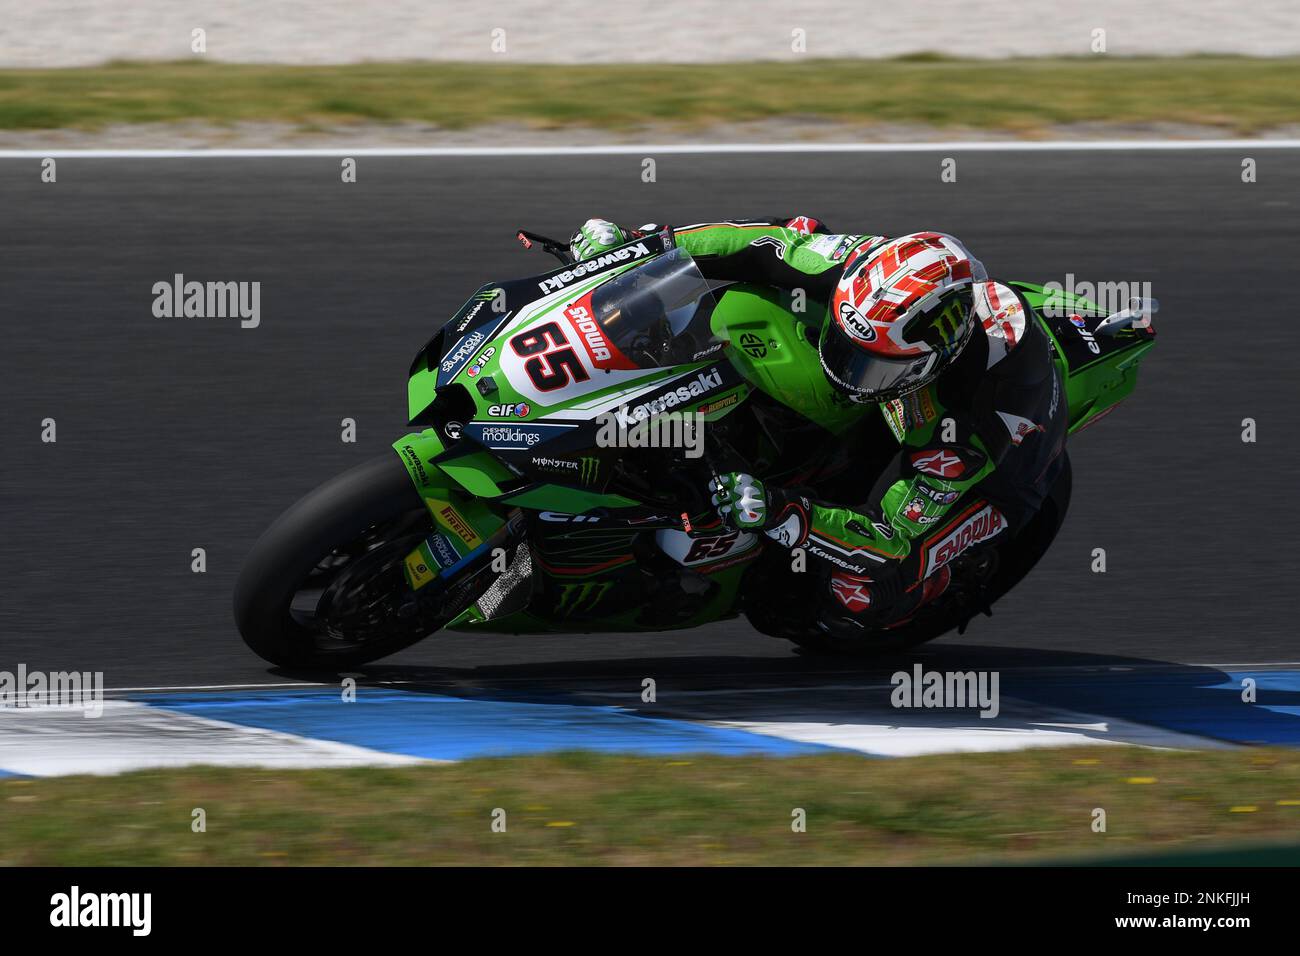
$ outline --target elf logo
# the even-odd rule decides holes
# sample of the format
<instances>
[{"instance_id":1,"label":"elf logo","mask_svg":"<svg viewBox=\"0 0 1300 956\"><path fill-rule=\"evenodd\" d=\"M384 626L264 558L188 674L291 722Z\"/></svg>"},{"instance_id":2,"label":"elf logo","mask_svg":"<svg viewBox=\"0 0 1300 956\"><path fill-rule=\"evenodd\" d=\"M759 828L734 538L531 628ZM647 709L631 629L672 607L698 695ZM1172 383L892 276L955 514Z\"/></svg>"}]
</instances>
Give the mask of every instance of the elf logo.
<instances>
[{"instance_id":1,"label":"elf logo","mask_svg":"<svg viewBox=\"0 0 1300 956\"><path fill-rule=\"evenodd\" d=\"M1100 348L1092 334L1088 329L1085 320L1080 316L1076 314L1070 314L1069 320L1079 334L1084 340L1090 352L1096 354L1100 354Z\"/></svg>"}]
</instances>

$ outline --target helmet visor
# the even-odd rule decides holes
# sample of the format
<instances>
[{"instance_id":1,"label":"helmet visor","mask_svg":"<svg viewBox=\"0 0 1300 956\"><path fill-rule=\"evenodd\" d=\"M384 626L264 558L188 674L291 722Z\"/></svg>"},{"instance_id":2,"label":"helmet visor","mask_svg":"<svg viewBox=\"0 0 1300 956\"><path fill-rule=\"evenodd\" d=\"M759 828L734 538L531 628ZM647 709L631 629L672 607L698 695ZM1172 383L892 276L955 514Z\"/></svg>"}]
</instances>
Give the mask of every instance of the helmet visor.
<instances>
[{"instance_id":1,"label":"helmet visor","mask_svg":"<svg viewBox=\"0 0 1300 956\"><path fill-rule=\"evenodd\" d=\"M934 352L906 358L894 358L877 355L867 351L858 343L853 340L832 320L825 324L820 349L821 363L828 376L838 385L864 399L881 400L892 397L924 384L937 356Z\"/></svg>"}]
</instances>

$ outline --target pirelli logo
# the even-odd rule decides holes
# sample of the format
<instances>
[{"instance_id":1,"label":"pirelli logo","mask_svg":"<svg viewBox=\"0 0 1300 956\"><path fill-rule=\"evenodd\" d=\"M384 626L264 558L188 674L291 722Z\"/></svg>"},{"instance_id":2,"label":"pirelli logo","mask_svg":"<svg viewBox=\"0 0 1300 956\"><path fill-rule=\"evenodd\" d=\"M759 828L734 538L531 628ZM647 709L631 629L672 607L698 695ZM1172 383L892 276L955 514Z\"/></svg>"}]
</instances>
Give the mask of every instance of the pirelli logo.
<instances>
[{"instance_id":1,"label":"pirelli logo","mask_svg":"<svg viewBox=\"0 0 1300 956\"><path fill-rule=\"evenodd\" d=\"M481 545L482 540L473 528L451 503L428 498L427 504L438 523L463 541L471 550Z\"/></svg>"}]
</instances>

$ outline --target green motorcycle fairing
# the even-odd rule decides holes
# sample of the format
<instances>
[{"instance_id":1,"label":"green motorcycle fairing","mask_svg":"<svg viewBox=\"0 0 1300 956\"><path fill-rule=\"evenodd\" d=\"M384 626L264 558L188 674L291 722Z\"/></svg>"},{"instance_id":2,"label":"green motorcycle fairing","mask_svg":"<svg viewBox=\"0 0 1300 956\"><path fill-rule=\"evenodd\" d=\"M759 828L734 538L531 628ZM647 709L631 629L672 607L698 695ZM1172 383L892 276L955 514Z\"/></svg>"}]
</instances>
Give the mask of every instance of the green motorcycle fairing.
<instances>
[{"instance_id":1,"label":"green motorcycle fairing","mask_svg":"<svg viewBox=\"0 0 1300 956\"><path fill-rule=\"evenodd\" d=\"M761 546L758 536L729 531L710 517L658 514L645 502L609 490L610 479L627 449L597 447L597 419L621 413L630 421L656 421L669 411L693 412L712 423L741 410L755 390L796 411L834 436L875 408L846 401L822 374L816 346L821 316L799 313L787 294L766 288L733 284L713 294L686 327L697 350L671 365L629 362L590 320L604 288L628 287L625 311L634 313L647 265L683 256L661 236L639 238L599 257L526 279L483 286L439 331L413 362L407 386L411 424L428 426L393 443L435 522L436 531L407 559L408 577L414 588L454 574L519 533L521 511L534 522L533 597L526 609L488 622L474 606L449 627L521 633L552 630L657 630L695 626L738 613L741 576ZM1096 336L1097 354L1077 330L1080 316L1087 332L1105 316L1092 303L1050 296L1043 287L1014 282L1051 338L1066 384L1073 431L1088 425L1133 390L1137 362L1155 334L1136 330L1111 337ZM657 616L626 601L629 586L647 586L633 550L652 530L659 550L676 556L663 573L684 569L708 582L696 605ZM1072 313L1077 322L1045 315L1048 306ZM647 519L643 527L628 526L627 515Z\"/></svg>"}]
</instances>

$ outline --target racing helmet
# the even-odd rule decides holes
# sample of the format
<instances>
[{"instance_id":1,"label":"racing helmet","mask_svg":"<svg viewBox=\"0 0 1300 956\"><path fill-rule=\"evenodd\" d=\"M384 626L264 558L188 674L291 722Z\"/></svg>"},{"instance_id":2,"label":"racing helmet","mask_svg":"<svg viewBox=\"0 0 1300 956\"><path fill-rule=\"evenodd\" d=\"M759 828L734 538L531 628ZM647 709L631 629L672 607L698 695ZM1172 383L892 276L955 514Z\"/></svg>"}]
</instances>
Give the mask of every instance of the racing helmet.
<instances>
[{"instance_id":1,"label":"racing helmet","mask_svg":"<svg viewBox=\"0 0 1300 956\"><path fill-rule=\"evenodd\" d=\"M864 403L887 401L928 385L953 361L970 338L977 321L973 311L973 284L988 279L983 265L955 238L939 233L922 231L869 246L848 261L833 295L828 318L823 326L819 346L820 363L827 377L853 400Z\"/></svg>"}]
</instances>

